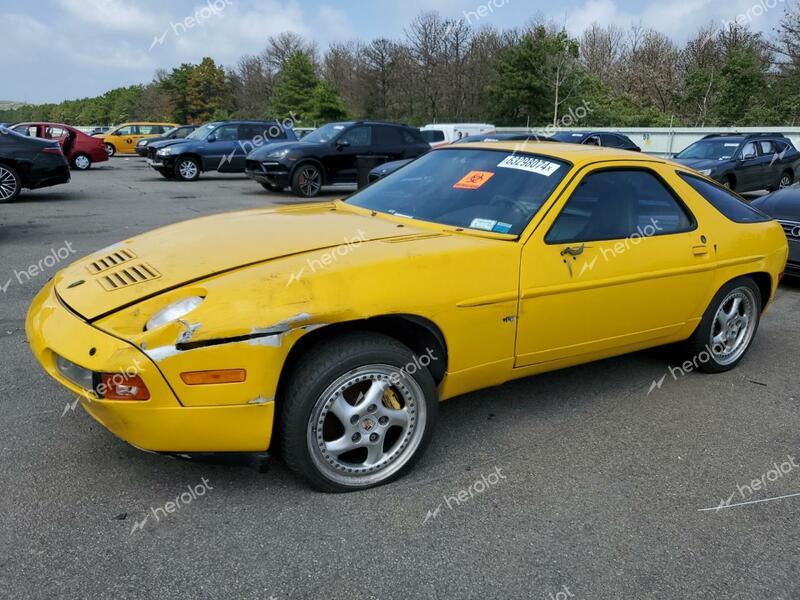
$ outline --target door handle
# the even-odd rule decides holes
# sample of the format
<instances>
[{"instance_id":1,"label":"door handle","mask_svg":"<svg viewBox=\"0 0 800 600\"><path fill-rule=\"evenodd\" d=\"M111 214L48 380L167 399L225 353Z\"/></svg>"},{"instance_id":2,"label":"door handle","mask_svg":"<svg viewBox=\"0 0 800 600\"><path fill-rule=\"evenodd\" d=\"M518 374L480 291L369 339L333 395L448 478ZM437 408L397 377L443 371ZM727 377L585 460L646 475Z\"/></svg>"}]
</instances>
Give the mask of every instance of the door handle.
<instances>
[{"instance_id":1,"label":"door handle","mask_svg":"<svg viewBox=\"0 0 800 600\"><path fill-rule=\"evenodd\" d=\"M708 254L708 247L705 245L702 245L698 246L693 246L693 254L696 256L702 256Z\"/></svg>"},{"instance_id":2,"label":"door handle","mask_svg":"<svg viewBox=\"0 0 800 600\"><path fill-rule=\"evenodd\" d=\"M574 247L570 247L564 248L561 252L561 256L569 255L575 257L579 256L584 253L585 248L585 244L581 244L580 246Z\"/></svg>"}]
</instances>

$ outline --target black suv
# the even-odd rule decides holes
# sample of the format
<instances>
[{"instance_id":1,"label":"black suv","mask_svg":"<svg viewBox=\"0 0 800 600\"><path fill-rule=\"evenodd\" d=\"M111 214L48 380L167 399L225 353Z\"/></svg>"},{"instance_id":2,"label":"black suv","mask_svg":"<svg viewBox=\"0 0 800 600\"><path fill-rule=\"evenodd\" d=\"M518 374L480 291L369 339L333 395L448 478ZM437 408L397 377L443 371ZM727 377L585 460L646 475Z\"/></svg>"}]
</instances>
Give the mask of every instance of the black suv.
<instances>
[{"instance_id":1,"label":"black suv","mask_svg":"<svg viewBox=\"0 0 800 600\"><path fill-rule=\"evenodd\" d=\"M315 197L324 185L356 184L359 158L364 157L376 163L415 158L429 151L431 146L422 138L419 130L401 124L372 121L359 121L328 124L316 130L298 142L273 145L267 148L256 149L247 156L246 174L270 191L280 191L289 186L297 196Z\"/></svg>"},{"instance_id":2,"label":"black suv","mask_svg":"<svg viewBox=\"0 0 800 600\"><path fill-rule=\"evenodd\" d=\"M562 131L553 135L551 139L558 142L591 145L613 148L632 151L640 152L641 148L637 145L629 138L621 133L611 132L602 132L586 131L582 132Z\"/></svg>"},{"instance_id":3,"label":"black suv","mask_svg":"<svg viewBox=\"0 0 800 600\"><path fill-rule=\"evenodd\" d=\"M688 147L674 157L674 161L692 168L738 192L746 192L765 189L770 191L789 186L795 181L800 155L790 140L781 134L753 134L714 134L708 135Z\"/></svg>"}]
</instances>

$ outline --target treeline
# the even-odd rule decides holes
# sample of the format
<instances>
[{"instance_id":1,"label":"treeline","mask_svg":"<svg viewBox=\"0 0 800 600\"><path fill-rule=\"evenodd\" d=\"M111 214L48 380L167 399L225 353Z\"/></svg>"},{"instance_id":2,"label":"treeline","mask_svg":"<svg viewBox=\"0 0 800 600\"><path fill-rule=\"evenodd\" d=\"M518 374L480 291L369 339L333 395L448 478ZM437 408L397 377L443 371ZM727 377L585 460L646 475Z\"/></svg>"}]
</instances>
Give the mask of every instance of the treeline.
<instances>
[{"instance_id":1,"label":"treeline","mask_svg":"<svg viewBox=\"0 0 800 600\"><path fill-rule=\"evenodd\" d=\"M475 28L463 20L445 19L435 12L420 13L407 27L403 39L379 39L334 44L322 52L313 44L292 32L269 38L262 54L242 57L237 64L226 68L207 57L199 64L184 64L170 71L159 71L149 84L116 89L98 97L0 111L0 121L49 120L83 125L113 123L131 120L167 120L185 123L230 118L291 118L305 126L345 118L377 118L420 124L435 121L487 121L502 125L551 125L580 105L591 108L582 126L706 126L797 125L800 118L800 8L787 5L780 25L770 37L755 32L746 24L708 25L681 46L654 29L594 25L576 38L550 23L536 21L525 27L501 31L490 27Z\"/></svg>"}]
</instances>

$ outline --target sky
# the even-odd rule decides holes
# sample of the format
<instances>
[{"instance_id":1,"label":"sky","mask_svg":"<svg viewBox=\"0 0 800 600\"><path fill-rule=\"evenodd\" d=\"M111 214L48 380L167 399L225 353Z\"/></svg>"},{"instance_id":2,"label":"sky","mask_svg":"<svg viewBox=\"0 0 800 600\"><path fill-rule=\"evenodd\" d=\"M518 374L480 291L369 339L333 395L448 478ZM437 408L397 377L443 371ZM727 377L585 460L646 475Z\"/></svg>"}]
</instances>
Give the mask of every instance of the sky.
<instances>
[{"instance_id":1,"label":"sky","mask_svg":"<svg viewBox=\"0 0 800 600\"><path fill-rule=\"evenodd\" d=\"M786 4L796 0L387 0L0 0L3 54L0 69L0 100L40 103L95 96L116 87L149 82L158 68L172 68L184 62L198 62L206 55L225 65L233 65L243 55L260 53L269 36L285 31L294 31L314 40L322 51L332 42L381 37L400 38L410 20L421 11L435 10L445 17L466 20L476 26L490 25L499 28L520 26L539 16L563 25L576 35L595 22L626 27L636 24L652 27L682 43L704 24L719 24L739 18L753 29L770 35L779 22Z\"/></svg>"}]
</instances>

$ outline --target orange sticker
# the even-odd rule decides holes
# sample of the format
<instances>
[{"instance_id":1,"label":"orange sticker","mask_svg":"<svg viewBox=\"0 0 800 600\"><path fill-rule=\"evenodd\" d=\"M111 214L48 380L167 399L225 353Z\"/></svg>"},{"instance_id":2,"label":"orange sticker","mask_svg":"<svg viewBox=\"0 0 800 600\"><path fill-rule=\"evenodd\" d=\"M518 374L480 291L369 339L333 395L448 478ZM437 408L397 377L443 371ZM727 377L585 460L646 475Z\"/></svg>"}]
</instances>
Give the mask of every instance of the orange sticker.
<instances>
[{"instance_id":1,"label":"orange sticker","mask_svg":"<svg viewBox=\"0 0 800 600\"><path fill-rule=\"evenodd\" d=\"M452 187L456 189L474 190L480 188L494 176L494 172L472 171Z\"/></svg>"}]
</instances>

